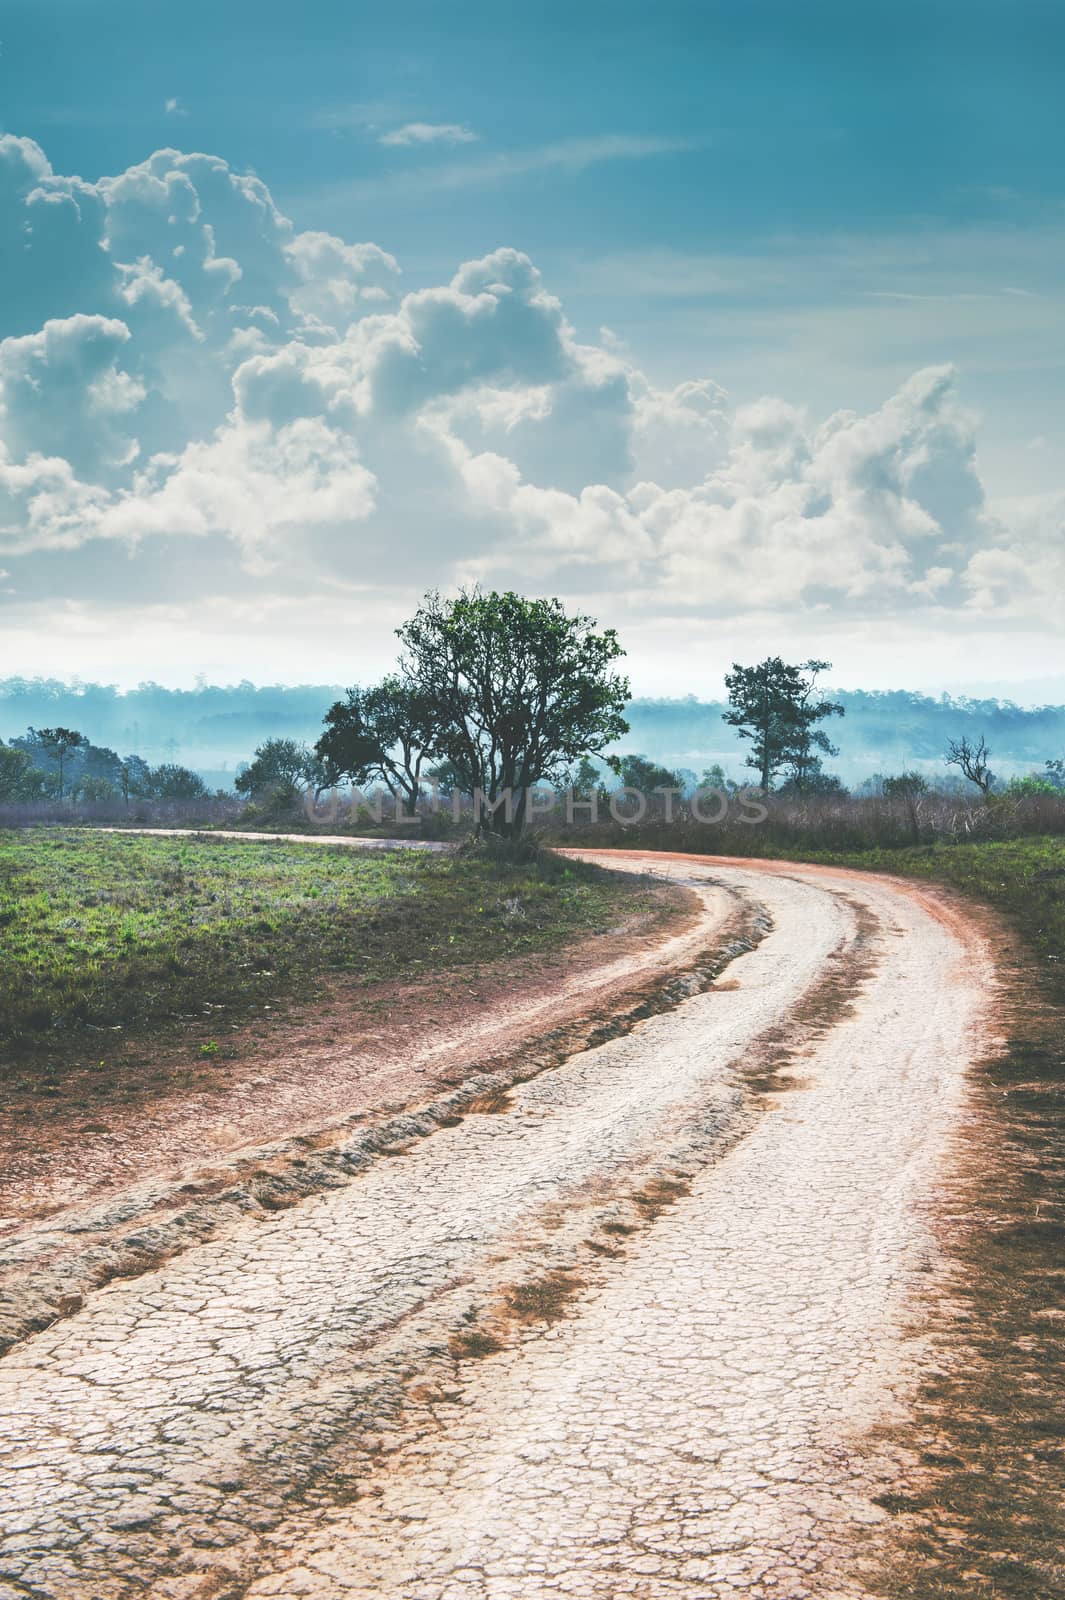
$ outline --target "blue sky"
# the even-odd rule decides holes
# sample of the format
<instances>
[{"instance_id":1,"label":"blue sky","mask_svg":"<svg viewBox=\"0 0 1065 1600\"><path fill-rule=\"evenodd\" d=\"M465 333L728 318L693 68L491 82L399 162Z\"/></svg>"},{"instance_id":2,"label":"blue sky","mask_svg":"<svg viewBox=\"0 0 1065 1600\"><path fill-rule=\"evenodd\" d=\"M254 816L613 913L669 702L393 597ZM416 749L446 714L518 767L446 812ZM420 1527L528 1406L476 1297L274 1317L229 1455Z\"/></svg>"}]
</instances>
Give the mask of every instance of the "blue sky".
<instances>
[{"instance_id":1,"label":"blue sky","mask_svg":"<svg viewBox=\"0 0 1065 1600\"><path fill-rule=\"evenodd\" d=\"M390 9L355 4L228 0L171 5L117 0L5 0L0 27L0 128L38 144L54 172L96 182L125 172L164 147L219 156L234 173L255 172L295 230L376 244L402 268L397 295L448 284L460 264L505 248L530 257L582 349L598 348L660 392L694 380L714 380L736 411L769 396L808 413L810 431L839 410L872 415L919 370L953 364L987 510L1054 554L1061 542L1061 419L1065 411L1065 296L1062 289L1065 8L1056 3L797 3L793 0L517 5L413 3ZM854 644L864 602L814 578L787 611L829 606L855 671L869 656ZM905 670L956 682L971 648L927 644ZM889 676L906 631L902 605L891 622L878 612L876 674ZM13 551L30 569L11 604L27 608L54 578L39 551ZM1012 655L1007 637L982 677L1041 676L1037 654ZM641 636L641 659L656 686L672 672L668 650ZM116 369L150 391L160 364L154 350ZM959 641L983 626L957 609L937 630ZM94 537L82 559L113 575L117 554ZM547 493L543 448L516 466ZM496 388L529 386L537 374L508 369ZM195 381L174 359L162 388ZM2 334L31 335L10 307ZM606 469L586 480L628 492ZM558 481L573 493L577 468L558 468ZM86 298L84 314L112 315L114 308ZM174 435L171 454L189 448L188 428ZM945 526L944 547L973 537ZM768 614L788 604L778 585Z\"/></svg>"}]
</instances>

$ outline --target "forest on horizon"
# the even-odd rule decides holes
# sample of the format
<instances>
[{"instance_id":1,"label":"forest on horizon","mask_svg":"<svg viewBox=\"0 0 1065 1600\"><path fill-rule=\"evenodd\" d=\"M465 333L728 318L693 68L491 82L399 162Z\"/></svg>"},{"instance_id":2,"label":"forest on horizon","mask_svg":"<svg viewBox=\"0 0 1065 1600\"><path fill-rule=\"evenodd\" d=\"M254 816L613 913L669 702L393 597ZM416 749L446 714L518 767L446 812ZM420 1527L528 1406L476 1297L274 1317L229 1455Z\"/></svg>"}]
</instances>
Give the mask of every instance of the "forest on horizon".
<instances>
[{"instance_id":1,"label":"forest on horizon","mask_svg":"<svg viewBox=\"0 0 1065 1600\"><path fill-rule=\"evenodd\" d=\"M156 761L178 761L201 773L210 784L228 787L241 764L268 738L287 737L313 744L320 734L325 711L345 690L338 684L257 685L250 682L172 689L148 681L129 691L98 683L68 683L54 678L0 678L0 739L10 740L35 727L59 724L76 728L96 744ZM825 764L848 784L913 766L931 775L940 771L948 741L966 735L986 737L997 770L1007 776L1028 771L1065 753L1065 705L1023 708L1007 700L924 695L912 690L831 690L846 710L832 731L840 753ZM631 730L617 749L640 752L668 766L699 770L715 761L740 774L745 753L741 742L721 719L726 702L688 697L635 699L627 707Z\"/></svg>"}]
</instances>

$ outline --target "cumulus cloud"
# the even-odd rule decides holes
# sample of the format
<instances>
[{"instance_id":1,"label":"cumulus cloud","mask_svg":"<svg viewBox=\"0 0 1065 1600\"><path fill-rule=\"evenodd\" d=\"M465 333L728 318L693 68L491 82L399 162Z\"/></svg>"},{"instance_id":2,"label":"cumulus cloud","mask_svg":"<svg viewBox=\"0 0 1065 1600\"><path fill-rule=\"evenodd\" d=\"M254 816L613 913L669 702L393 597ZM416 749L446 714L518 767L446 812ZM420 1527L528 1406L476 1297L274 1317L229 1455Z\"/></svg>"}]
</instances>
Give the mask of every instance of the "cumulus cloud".
<instances>
[{"instance_id":1,"label":"cumulus cloud","mask_svg":"<svg viewBox=\"0 0 1065 1600\"><path fill-rule=\"evenodd\" d=\"M630 484L625 493L564 495L525 482L499 460L462 449L454 459L472 501L487 514L512 520L522 537L499 545L468 569L479 576L540 574L554 567L569 569L569 582L605 589L633 587L671 612L695 608L705 614L732 615L755 610L830 606L871 616L918 606L963 608L988 603L989 583L996 581L995 605L1031 601L1039 585L1026 579L1038 537L1023 554L1016 539L987 505L975 465L973 422L957 401L953 371L940 367L919 372L878 410L866 415L841 411L817 427L800 410L772 397L737 409L724 436L723 396L711 389L659 397L666 417L698 400L693 413L708 430L707 458L718 460L698 483L685 485L647 479Z\"/></svg>"},{"instance_id":2,"label":"cumulus cloud","mask_svg":"<svg viewBox=\"0 0 1065 1600\"><path fill-rule=\"evenodd\" d=\"M378 142L386 147L403 147L434 144L455 145L476 142L479 135L463 124L434 124L422 122L413 122L380 134Z\"/></svg>"},{"instance_id":3,"label":"cumulus cloud","mask_svg":"<svg viewBox=\"0 0 1065 1600\"><path fill-rule=\"evenodd\" d=\"M48 321L38 333L0 340L0 437L13 460L42 453L59 456L106 481L138 453L138 444L129 431L133 414L147 396L144 384L121 365L131 336L128 326L119 319L80 314L66 319Z\"/></svg>"},{"instance_id":4,"label":"cumulus cloud","mask_svg":"<svg viewBox=\"0 0 1065 1600\"><path fill-rule=\"evenodd\" d=\"M219 428L211 439L190 444L177 458L157 457L127 492L96 513L95 534L135 541L156 534L227 537L240 547L250 571L263 571L299 554L301 544L318 526L338 527L363 520L373 508L375 477L360 463L351 437L316 418L300 417L275 427L265 420L246 420L238 415Z\"/></svg>"},{"instance_id":5,"label":"cumulus cloud","mask_svg":"<svg viewBox=\"0 0 1065 1600\"><path fill-rule=\"evenodd\" d=\"M380 246L293 227L262 182L210 154L169 149L96 184L57 174L33 140L0 137L0 232L6 291L0 298L0 542L18 590L22 561L90 548L129 550L134 563L176 561L182 545L226 550L226 570L288 595L342 586L353 593L477 577L589 595L623 606L634 595L646 616L821 615L1049 618L1065 572L1062 497L990 507L977 469L975 420L964 408L950 367L922 369L873 410L818 418L776 396L738 406L706 375L662 389L639 370L616 335L584 344L533 262L509 247L463 264L447 282L403 290L399 263ZM446 126L410 124L394 142L430 143Z\"/></svg>"}]
</instances>

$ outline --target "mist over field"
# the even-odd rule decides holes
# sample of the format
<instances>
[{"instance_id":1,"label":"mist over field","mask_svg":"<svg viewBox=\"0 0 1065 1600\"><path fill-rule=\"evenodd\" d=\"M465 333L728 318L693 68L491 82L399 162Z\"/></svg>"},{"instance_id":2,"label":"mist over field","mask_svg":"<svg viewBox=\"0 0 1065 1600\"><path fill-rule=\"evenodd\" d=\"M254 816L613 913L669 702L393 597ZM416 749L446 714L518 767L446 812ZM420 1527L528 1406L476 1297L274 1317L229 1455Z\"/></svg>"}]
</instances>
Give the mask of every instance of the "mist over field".
<instances>
[{"instance_id":1,"label":"mist over field","mask_svg":"<svg viewBox=\"0 0 1065 1600\"><path fill-rule=\"evenodd\" d=\"M265 739L286 737L313 744L321 733L324 711L345 692L336 684L202 686L191 689L173 689L149 683L125 692L100 684L66 684L54 679L0 679L0 740L22 736L28 727L60 723L78 728L95 744L137 753L152 761L179 761L201 773L212 787L230 787L238 768ZM913 767L931 778L946 776L943 758L951 738L984 735L993 752L995 770L1006 776L1036 769L1065 752L1065 704L1025 708L1004 700L943 696L936 698L907 691L839 690L832 691L846 711L832 732L840 754L825 762L849 787L878 773L889 774ZM745 777L743 742L723 720L724 700L701 700L692 695L673 698L635 698L627 709L631 733L616 745L617 752L637 751L672 769L688 769L697 775L717 761L735 778Z\"/></svg>"}]
</instances>

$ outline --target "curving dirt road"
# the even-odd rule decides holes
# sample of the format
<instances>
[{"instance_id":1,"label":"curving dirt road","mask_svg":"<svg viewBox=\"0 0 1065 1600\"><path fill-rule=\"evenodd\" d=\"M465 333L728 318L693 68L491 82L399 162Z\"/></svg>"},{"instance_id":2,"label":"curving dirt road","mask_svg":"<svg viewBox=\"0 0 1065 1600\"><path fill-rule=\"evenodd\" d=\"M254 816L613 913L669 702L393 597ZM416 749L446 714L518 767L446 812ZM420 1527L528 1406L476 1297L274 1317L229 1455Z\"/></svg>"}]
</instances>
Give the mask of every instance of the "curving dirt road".
<instances>
[{"instance_id":1,"label":"curving dirt road","mask_svg":"<svg viewBox=\"0 0 1065 1600\"><path fill-rule=\"evenodd\" d=\"M61 1600L393 1597L397 1600L529 1600L529 1596L752 1597L768 1600L862 1596L888 1464L879 1457L875 1430L904 1410L926 1354L917 1333L922 1295L936 1291L936 1181L965 1125L965 1068L989 1046L994 970L980 931L933 892L881 878L803 867L617 854L610 865L665 872L705 889L707 936L738 898L761 915L762 936L707 988L630 1031L384 1149L342 1184L264 1219L243 1218L149 1274L110 1284L70 1318L18 1345L0 1365L1 1596Z\"/></svg>"}]
</instances>

